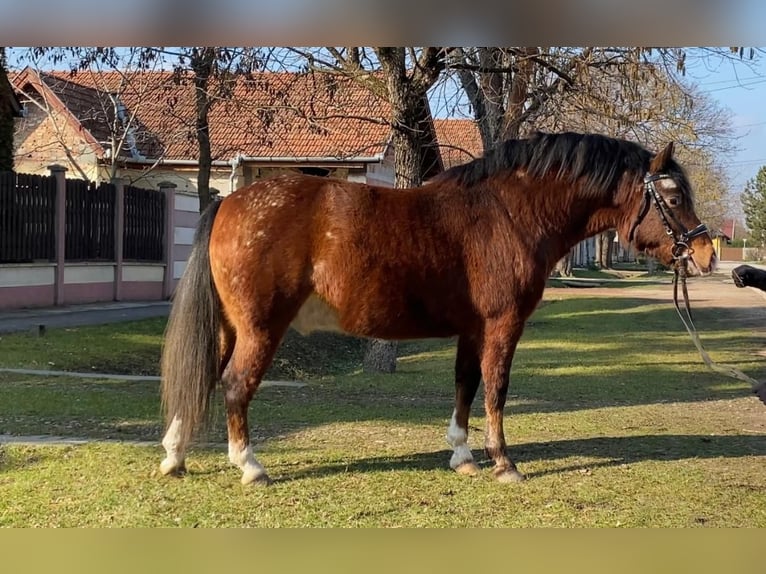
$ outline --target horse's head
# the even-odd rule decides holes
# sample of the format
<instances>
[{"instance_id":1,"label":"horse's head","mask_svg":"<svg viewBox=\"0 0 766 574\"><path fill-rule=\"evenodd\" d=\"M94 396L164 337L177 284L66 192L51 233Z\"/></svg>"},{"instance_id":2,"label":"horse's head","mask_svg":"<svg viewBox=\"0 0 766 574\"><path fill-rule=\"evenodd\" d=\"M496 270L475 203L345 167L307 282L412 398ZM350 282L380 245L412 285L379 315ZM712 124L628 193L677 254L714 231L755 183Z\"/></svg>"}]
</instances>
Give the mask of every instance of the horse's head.
<instances>
[{"instance_id":1,"label":"horse's head","mask_svg":"<svg viewBox=\"0 0 766 574\"><path fill-rule=\"evenodd\" d=\"M673 146L672 142L651 160L648 171L641 184L640 199L632 202L636 211L625 219L621 233L638 249L656 258L668 266L681 262L685 264L688 275L704 275L712 272L716 264L716 254L709 232L695 213L690 184L684 172L672 158ZM632 191L632 197L637 197Z\"/></svg>"}]
</instances>

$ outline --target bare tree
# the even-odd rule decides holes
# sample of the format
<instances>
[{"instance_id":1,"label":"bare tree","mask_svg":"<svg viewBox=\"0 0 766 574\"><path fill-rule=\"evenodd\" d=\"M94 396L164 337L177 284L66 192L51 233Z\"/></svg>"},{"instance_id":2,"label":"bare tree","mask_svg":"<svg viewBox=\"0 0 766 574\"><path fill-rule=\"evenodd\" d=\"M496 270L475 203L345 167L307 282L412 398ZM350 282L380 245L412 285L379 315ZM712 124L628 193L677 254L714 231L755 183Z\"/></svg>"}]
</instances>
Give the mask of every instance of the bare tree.
<instances>
[{"instance_id":1,"label":"bare tree","mask_svg":"<svg viewBox=\"0 0 766 574\"><path fill-rule=\"evenodd\" d=\"M234 100L234 90L239 80L254 71L261 68L263 64L259 48L237 47L207 47L162 48L150 47L142 48L141 57L142 61L150 62L161 60L173 69L174 81L178 84L193 86L194 92L194 118L185 118L192 127L198 150L197 192L199 196L200 212L204 211L212 200L210 185L211 170L213 161L211 139L215 135L211 134L209 118L213 107Z\"/></svg>"}]
</instances>

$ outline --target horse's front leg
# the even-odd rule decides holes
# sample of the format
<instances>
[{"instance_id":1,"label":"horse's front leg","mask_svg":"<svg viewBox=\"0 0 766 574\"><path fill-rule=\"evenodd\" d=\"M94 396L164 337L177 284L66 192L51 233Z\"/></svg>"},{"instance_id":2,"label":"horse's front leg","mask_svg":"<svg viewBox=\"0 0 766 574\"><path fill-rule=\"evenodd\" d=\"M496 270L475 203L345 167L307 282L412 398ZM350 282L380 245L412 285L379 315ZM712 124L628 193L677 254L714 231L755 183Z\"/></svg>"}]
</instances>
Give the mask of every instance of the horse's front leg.
<instances>
[{"instance_id":1,"label":"horse's front leg","mask_svg":"<svg viewBox=\"0 0 766 574\"><path fill-rule=\"evenodd\" d=\"M503 427L503 412L507 395L512 359L523 328L523 323L516 321L496 322L486 327L481 359L481 367L485 388L485 403L486 421L485 452L494 462L493 474L499 482L517 482L525 480L525 476L518 471L508 454Z\"/></svg>"},{"instance_id":2,"label":"horse's front leg","mask_svg":"<svg viewBox=\"0 0 766 574\"><path fill-rule=\"evenodd\" d=\"M461 335L458 342L455 366L455 407L446 436L447 441L453 449L453 454L450 460L450 467L460 474L473 475L478 473L479 469L467 444L470 408L475 396L481 377L481 372L479 355L475 339L469 335Z\"/></svg>"}]
</instances>

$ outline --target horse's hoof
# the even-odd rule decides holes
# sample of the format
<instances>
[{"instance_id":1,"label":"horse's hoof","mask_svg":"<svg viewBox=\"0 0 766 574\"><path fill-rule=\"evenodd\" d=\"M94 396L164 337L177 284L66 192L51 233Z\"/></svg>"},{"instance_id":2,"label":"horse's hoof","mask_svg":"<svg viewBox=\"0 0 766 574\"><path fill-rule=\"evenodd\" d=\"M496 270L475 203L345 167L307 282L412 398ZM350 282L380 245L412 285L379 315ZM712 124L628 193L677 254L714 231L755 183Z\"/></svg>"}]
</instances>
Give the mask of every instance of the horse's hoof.
<instances>
[{"instance_id":1,"label":"horse's hoof","mask_svg":"<svg viewBox=\"0 0 766 574\"><path fill-rule=\"evenodd\" d=\"M242 485L265 486L269 486L274 483L271 478L267 474L263 472L258 474L254 473L247 473L243 474L241 481Z\"/></svg>"},{"instance_id":2,"label":"horse's hoof","mask_svg":"<svg viewBox=\"0 0 766 574\"><path fill-rule=\"evenodd\" d=\"M472 461L461 464L454 469L458 474L468 476L475 476L479 474L480 470L476 463Z\"/></svg>"},{"instance_id":3,"label":"horse's hoof","mask_svg":"<svg viewBox=\"0 0 766 574\"><path fill-rule=\"evenodd\" d=\"M526 480L526 476L515 469L502 468L504 469L498 469L494 471L494 475L496 480L501 483L515 483L522 482Z\"/></svg>"},{"instance_id":4,"label":"horse's hoof","mask_svg":"<svg viewBox=\"0 0 766 574\"><path fill-rule=\"evenodd\" d=\"M180 477L186 474L187 470L184 463L182 461L180 464L176 461L171 460L167 458L160 463L160 471L163 476L173 476Z\"/></svg>"}]
</instances>

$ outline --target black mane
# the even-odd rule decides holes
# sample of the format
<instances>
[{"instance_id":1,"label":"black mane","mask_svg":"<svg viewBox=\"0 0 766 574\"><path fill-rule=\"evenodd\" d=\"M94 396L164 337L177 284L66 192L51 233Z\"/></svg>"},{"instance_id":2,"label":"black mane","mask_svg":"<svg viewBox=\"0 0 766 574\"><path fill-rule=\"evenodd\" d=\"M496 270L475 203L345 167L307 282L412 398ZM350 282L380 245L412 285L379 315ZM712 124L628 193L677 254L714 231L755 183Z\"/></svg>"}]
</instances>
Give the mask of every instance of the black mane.
<instances>
[{"instance_id":1,"label":"black mane","mask_svg":"<svg viewBox=\"0 0 766 574\"><path fill-rule=\"evenodd\" d=\"M456 166L435 177L434 181L454 181L465 186L473 186L494 175L507 170L524 169L529 176L536 178L551 176L571 183L585 177L585 189L593 193L603 193L613 190L625 172L633 173L637 178L644 177L653 154L637 143L595 134L566 133L554 134L538 132L526 139L509 140L486 152L484 156L463 165ZM672 160L669 173L683 189L688 188L686 177L682 169Z\"/></svg>"}]
</instances>

